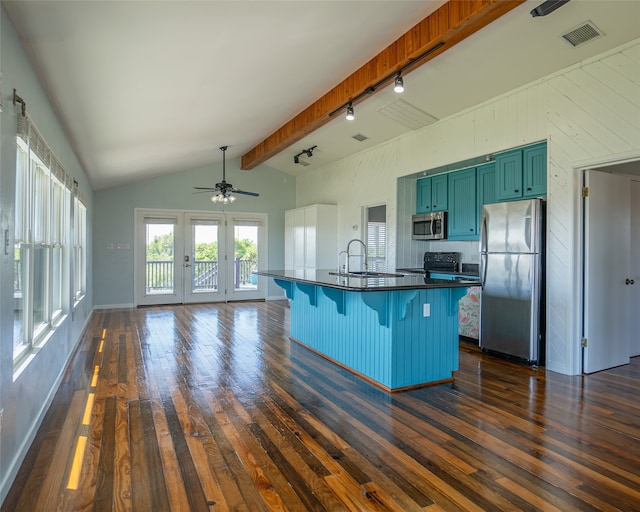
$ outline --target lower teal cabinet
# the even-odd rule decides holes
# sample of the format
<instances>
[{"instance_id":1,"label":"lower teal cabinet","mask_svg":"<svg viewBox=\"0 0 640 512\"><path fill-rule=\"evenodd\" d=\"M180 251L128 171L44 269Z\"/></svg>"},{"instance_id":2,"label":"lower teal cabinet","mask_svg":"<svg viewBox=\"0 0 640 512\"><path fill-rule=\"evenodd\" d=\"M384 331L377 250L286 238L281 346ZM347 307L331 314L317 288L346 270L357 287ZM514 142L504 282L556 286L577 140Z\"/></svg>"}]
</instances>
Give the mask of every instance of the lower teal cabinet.
<instances>
[{"instance_id":1,"label":"lower teal cabinet","mask_svg":"<svg viewBox=\"0 0 640 512\"><path fill-rule=\"evenodd\" d=\"M476 167L459 171L453 172L449 174L448 194L449 194L448 205L448 238L452 240L473 240L478 238L477 223L477 207L476 176Z\"/></svg>"}]
</instances>

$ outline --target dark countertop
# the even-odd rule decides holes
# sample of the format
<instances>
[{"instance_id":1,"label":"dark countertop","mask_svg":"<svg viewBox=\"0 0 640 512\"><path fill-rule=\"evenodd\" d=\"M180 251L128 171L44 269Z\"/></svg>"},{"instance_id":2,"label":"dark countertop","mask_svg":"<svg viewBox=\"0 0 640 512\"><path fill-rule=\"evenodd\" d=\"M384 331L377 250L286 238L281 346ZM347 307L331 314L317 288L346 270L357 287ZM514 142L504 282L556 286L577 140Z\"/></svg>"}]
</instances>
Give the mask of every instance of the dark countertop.
<instances>
[{"instance_id":1,"label":"dark countertop","mask_svg":"<svg viewBox=\"0 0 640 512\"><path fill-rule=\"evenodd\" d=\"M341 276L330 274L334 270L322 269L290 269L288 270L265 270L253 272L254 274L284 280L311 284L352 291L380 291L437 288L452 288L476 286L480 284L477 279L460 279L452 280L426 278L421 274L405 274L401 277L369 277L365 278Z\"/></svg>"}]
</instances>

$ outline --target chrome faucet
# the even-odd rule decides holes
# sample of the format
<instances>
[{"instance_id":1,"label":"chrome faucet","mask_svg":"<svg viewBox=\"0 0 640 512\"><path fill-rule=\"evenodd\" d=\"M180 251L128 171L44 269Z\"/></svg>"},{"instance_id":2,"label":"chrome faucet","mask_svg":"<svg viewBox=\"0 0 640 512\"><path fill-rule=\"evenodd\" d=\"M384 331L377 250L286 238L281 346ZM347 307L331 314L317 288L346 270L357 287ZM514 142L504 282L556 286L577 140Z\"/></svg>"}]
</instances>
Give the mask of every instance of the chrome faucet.
<instances>
[{"instance_id":1,"label":"chrome faucet","mask_svg":"<svg viewBox=\"0 0 640 512\"><path fill-rule=\"evenodd\" d=\"M350 253L350 247L353 242L358 242L362 245L364 252L363 257L364 255L364 271L368 271L368 265L367 246L362 240L358 239L353 239L348 242L347 246L346 255L347 253L346 262L346 273L348 274L350 271L349 266L349 262L351 254Z\"/></svg>"},{"instance_id":2,"label":"chrome faucet","mask_svg":"<svg viewBox=\"0 0 640 512\"><path fill-rule=\"evenodd\" d=\"M348 260L348 255L347 251L343 250L338 253L337 264L337 272L338 274L345 273L348 264L346 263ZM345 260L345 265L340 266L340 259L343 254L347 256Z\"/></svg>"}]
</instances>

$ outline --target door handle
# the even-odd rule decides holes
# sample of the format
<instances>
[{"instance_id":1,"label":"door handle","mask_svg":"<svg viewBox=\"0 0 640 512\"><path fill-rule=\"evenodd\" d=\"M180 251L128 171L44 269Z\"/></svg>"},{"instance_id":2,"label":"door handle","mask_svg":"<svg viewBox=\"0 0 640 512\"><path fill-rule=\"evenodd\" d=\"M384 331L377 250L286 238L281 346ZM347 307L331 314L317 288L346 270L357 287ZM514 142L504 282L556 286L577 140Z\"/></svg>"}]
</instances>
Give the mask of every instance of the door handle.
<instances>
[{"instance_id":1,"label":"door handle","mask_svg":"<svg viewBox=\"0 0 640 512\"><path fill-rule=\"evenodd\" d=\"M634 280L632 279L628 279L628 277L625 281L625 284L628 285L632 285L634 284Z\"/></svg>"}]
</instances>

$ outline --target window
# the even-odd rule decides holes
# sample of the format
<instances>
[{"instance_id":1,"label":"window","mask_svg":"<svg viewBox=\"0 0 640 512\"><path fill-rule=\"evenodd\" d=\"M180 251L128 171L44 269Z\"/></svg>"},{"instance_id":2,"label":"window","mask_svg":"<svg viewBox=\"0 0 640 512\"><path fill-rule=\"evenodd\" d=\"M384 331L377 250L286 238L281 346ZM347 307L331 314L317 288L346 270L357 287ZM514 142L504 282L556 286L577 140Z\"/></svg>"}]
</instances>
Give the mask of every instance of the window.
<instances>
[{"instance_id":1,"label":"window","mask_svg":"<svg viewBox=\"0 0 640 512\"><path fill-rule=\"evenodd\" d=\"M72 202L71 178L66 174L28 118L19 116L16 146L16 164L14 254L14 314L13 341L14 364L20 364L29 353L41 343L70 306L70 288L74 287L74 296L77 300L86 292L86 208L77 195ZM70 266L72 241L78 256L72 281ZM72 204L74 209L72 226L71 208Z\"/></svg>"},{"instance_id":2,"label":"window","mask_svg":"<svg viewBox=\"0 0 640 512\"><path fill-rule=\"evenodd\" d=\"M367 246L369 269L373 271L386 271L386 205L379 205L381 206L369 207L366 209L367 223Z\"/></svg>"}]
</instances>

